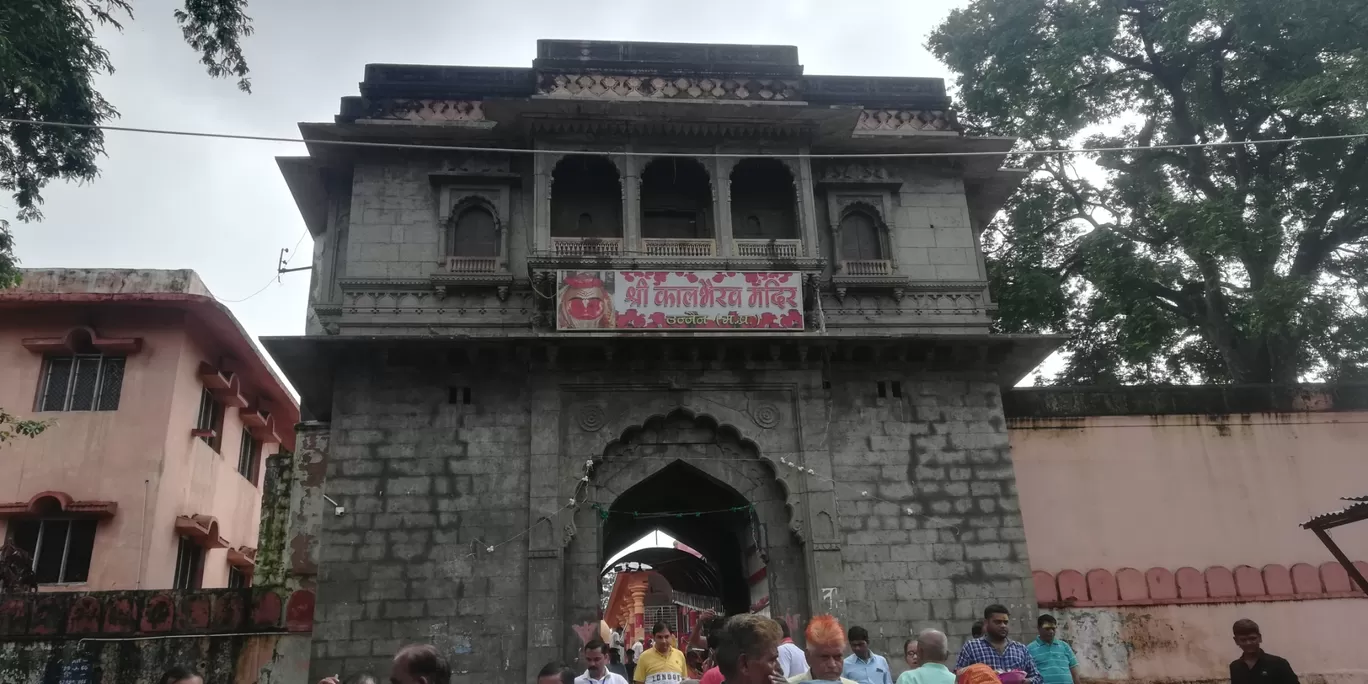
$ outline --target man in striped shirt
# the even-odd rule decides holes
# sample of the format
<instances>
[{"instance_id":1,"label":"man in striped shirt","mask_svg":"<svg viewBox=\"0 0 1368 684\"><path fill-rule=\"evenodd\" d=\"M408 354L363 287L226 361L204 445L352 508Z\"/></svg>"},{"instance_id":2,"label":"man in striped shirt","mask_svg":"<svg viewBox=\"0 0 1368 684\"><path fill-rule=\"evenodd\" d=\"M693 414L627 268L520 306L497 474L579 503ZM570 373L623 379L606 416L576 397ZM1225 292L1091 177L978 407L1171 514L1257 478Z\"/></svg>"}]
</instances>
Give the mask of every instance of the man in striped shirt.
<instances>
[{"instance_id":1,"label":"man in striped shirt","mask_svg":"<svg viewBox=\"0 0 1368 684\"><path fill-rule=\"evenodd\" d=\"M1042 680L1029 653L1024 645L1009 638L1009 611L1005 606L994 604L985 608L983 624L985 635L979 639L971 639L962 645L956 665L956 671L974 664L986 664L999 674L1014 671L1022 671L1028 684L1042 684Z\"/></svg>"},{"instance_id":2,"label":"man in striped shirt","mask_svg":"<svg viewBox=\"0 0 1368 684\"><path fill-rule=\"evenodd\" d=\"M1070 645L1056 638L1057 621L1052 615L1043 614L1038 617L1038 637L1027 646L1028 651L1043 679L1043 684L1078 684L1077 659Z\"/></svg>"}]
</instances>

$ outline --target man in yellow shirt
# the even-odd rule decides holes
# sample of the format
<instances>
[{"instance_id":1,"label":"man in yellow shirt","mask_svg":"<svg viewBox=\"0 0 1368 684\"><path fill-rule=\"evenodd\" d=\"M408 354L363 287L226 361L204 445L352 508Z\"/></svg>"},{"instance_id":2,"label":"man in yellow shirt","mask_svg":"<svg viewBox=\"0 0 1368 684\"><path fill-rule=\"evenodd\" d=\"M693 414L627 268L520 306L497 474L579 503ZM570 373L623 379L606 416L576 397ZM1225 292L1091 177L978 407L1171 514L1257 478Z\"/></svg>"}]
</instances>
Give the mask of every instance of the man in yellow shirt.
<instances>
[{"instance_id":1,"label":"man in yellow shirt","mask_svg":"<svg viewBox=\"0 0 1368 684\"><path fill-rule=\"evenodd\" d=\"M687 678L687 668L685 656L681 651L671 645L671 630L664 622L657 622L652 629L653 647L642 654L637 663L634 673L635 682L646 684L678 684Z\"/></svg>"}]
</instances>

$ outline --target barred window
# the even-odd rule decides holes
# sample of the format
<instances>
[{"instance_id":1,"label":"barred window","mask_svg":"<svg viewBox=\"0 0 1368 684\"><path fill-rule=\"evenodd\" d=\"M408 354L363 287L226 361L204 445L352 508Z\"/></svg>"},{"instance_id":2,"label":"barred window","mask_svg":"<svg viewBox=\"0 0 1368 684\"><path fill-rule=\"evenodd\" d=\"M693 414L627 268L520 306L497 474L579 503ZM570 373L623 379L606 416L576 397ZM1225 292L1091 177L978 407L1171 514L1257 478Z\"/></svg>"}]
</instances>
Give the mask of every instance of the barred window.
<instances>
[{"instance_id":1,"label":"barred window","mask_svg":"<svg viewBox=\"0 0 1368 684\"><path fill-rule=\"evenodd\" d=\"M112 411L118 409L125 366L125 357L95 354L52 357L46 357L37 411Z\"/></svg>"},{"instance_id":2,"label":"barred window","mask_svg":"<svg viewBox=\"0 0 1368 684\"><path fill-rule=\"evenodd\" d=\"M236 470L254 485L257 485L258 463L262 447L262 443L255 438L247 428L242 430L239 458Z\"/></svg>"},{"instance_id":3,"label":"barred window","mask_svg":"<svg viewBox=\"0 0 1368 684\"><path fill-rule=\"evenodd\" d=\"M192 540L182 536L179 541L173 584L173 589L201 589L202 581L204 549Z\"/></svg>"},{"instance_id":4,"label":"barred window","mask_svg":"<svg viewBox=\"0 0 1368 684\"><path fill-rule=\"evenodd\" d=\"M227 584L228 588L246 588L251 586L251 577L245 572L237 566L230 566L228 576L228 580Z\"/></svg>"},{"instance_id":5,"label":"barred window","mask_svg":"<svg viewBox=\"0 0 1368 684\"><path fill-rule=\"evenodd\" d=\"M202 389L201 401L195 430L203 432L199 438L217 452L221 449L224 412L224 405L218 401L208 389Z\"/></svg>"},{"instance_id":6,"label":"barred window","mask_svg":"<svg viewBox=\"0 0 1368 684\"><path fill-rule=\"evenodd\" d=\"M87 581L93 551L97 522L92 519L71 519L49 518L45 519L16 519L10 522L10 532L13 543L32 557L32 568L37 582L41 584L78 583Z\"/></svg>"}]
</instances>

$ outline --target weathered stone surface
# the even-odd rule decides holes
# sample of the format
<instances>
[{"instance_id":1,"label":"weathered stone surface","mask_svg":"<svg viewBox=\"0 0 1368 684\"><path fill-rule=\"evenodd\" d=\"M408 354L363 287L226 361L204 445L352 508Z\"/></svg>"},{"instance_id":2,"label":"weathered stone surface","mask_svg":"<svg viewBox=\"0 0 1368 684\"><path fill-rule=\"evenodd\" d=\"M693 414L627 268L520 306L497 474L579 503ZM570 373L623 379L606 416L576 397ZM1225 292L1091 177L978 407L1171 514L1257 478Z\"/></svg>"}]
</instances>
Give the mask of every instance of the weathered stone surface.
<instances>
[{"instance_id":1,"label":"weathered stone surface","mask_svg":"<svg viewBox=\"0 0 1368 684\"><path fill-rule=\"evenodd\" d=\"M447 364L439 360L398 369L377 357L359 359L338 382L326 492L348 513L324 516L312 677L358 667L381 668L398 642L438 643L467 681L520 681L547 659L571 655L581 642L572 625L597 618L599 569L606 530L595 510L569 508L569 499L609 502L677 458L747 496L768 533L770 614L808 616L828 611L870 630L877 650L895 653L913 629L940 627L958 643L986 602L1006 602L1026 621L1034 611L1021 523L1017 514L999 392L988 377L858 365L772 364L745 359L673 364L664 388L648 370L631 375L619 368ZM773 426L761 429L750 414L761 403L780 408ZM471 388L472 403L449 404L448 384ZM877 384L896 381L901 395L880 397ZM579 479L590 460L596 463L585 489Z\"/></svg>"}]
</instances>

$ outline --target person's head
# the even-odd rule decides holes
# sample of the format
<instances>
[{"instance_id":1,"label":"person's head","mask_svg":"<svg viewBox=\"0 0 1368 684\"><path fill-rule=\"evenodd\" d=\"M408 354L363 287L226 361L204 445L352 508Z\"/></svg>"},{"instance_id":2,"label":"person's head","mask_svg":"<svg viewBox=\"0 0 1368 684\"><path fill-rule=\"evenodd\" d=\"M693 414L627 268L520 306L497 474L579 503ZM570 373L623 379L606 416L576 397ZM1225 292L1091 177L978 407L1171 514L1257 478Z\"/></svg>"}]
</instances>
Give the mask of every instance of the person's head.
<instances>
[{"instance_id":1,"label":"person's head","mask_svg":"<svg viewBox=\"0 0 1368 684\"><path fill-rule=\"evenodd\" d=\"M1052 615L1046 614L1042 614L1038 617L1037 624L1038 635L1043 642L1048 643L1052 643L1055 639L1057 628L1057 621Z\"/></svg>"},{"instance_id":2,"label":"person's head","mask_svg":"<svg viewBox=\"0 0 1368 684\"><path fill-rule=\"evenodd\" d=\"M780 629L782 634L782 638L787 639L791 639L791 634L790 629L786 621L778 619L774 619L776 623Z\"/></svg>"},{"instance_id":3,"label":"person's head","mask_svg":"<svg viewBox=\"0 0 1368 684\"><path fill-rule=\"evenodd\" d=\"M546 664L539 672L537 679L537 684L573 684L576 675L573 670L565 667L559 662L554 661Z\"/></svg>"},{"instance_id":4,"label":"person's head","mask_svg":"<svg viewBox=\"0 0 1368 684\"><path fill-rule=\"evenodd\" d=\"M1245 655L1254 655L1261 652L1262 637L1258 624L1249 619L1242 619L1235 622L1232 629L1234 641Z\"/></svg>"},{"instance_id":5,"label":"person's head","mask_svg":"<svg viewBox=\"0 0 1368 684\"><path fill-rule=\"evenodd\" d=\"M985 664L974 664L958 670L955 680L956 684L1000 684L1001 680L996 673L993 668Z\"/></svg>"},{"instance_id":6,"label":"person's head","mask_svg":"<svg viewBox=\"0 0 1368 684\"><path fill-rule=\"evenodd\" d=\"M806 660L814 680L837 681L840 677L843 669L844 651L846 644L846 635L842 626L836 618L830 615L817 615L809 622L804 633L806 644Z\"/></svg>"},{"instance_id":7,"label":"person's head","mask_svg":"<svg viewBox=\"0 0 1368 684\"><path fill-rule=\"evenodd\" d=\"M587 670L594 679L602 678L607 660L606 646L601 640L594 638L585 643L583 650L583 657Z\"/></svg>"},{"instance_id":8,"label":"person's head","mask_svg":"<svg viewBox=\"0 0 1368 684\"><path fill-rule=\"evenodd\" d=\"M434 646L426 644L404 646L393 658L390 678L392 684L447 684L451 676L450 668L446 660Z\"/></svg>"},{"instance_id":9,"label":"person's head","mask_svg":"<svg viewBox=\"0 0 1368 684\"><path fill-rule=\"evenodd\" d=\"M916 640L919 663L942 663L949 657L947 636L938 630L929 629L921 631Z\"/></svg>"},{"instance_id":10,"label":"person's head","mask_svg":"<svg viewBox=\"0 0 1368 684\"><path fill-rule=\"evenodd\" d=\"M903 650L905 660L909 668L916 668L919 664L919 650L917 640L914 636L913 638L906 639Z\"/></svg>"},{"instance_id":11,"label":"person's head","mask_svg":"<svg viewBox=\"0 0 1368 684\"><path fill-rule=\"evenodd\" d=\"M370 673L357 673L344 680L344 684L379 684L378 680Z\"/></svg>"},{"instance_id":12,"label":"person's head","mask_svg":"<svg viewBox=\"0 0 1368 684\"><path fill-rule=\"evenodd\" d=\"M670 641L671 635L671 630L662 620L653 626L652 631L653 646L659 653L663 655L669 652L671 645Z\"/></svg>"},{"instance_id":13,"label":"person's head","mask_svg":"<svg viewBox=\"0 0 1368 684\"><path fill-rule=\"evenodd\" d=\"M982 637L984 632L983 627L983 623L980 621L975 621L971 627L971 637L976 639Z\"/></svg>"},{"instance_id":14,"label":"person's head","mask_svg":"<svg viewBox=\"0 0 1368 684\"><path fill-rule=\"evenodd\" d=\"M203 684L202 676L194 669L184 666L174 666L167 670L158 681L158 684Z\"/></svg>"},{"instance_id":15,"label":"person's head","mask_svg":"<svg viewBox=\"0 0 1368 684\"><path fill-rule=\"evenodd\" d=\"M774 620L755 614L746 613L729 617L724 625L716 659L721 673L729 684L769 684L772 676L782 672L778 660L778 648L782 639L782 632Z\"/></svg>"},{"instance_id":16,"label":"person's head","mask_svg":"<svg viewBox=\"0 0 1368 684\"><path fill-rule=\"evenodd\" d=\"M607 653L608 653L609 663L613 665L621 664L622 660L619 654L619 650L610 648Z\"/></svg>"},{"instance_id":17,"label":"person's head","mask_svg":"<svg viewBox=\"0 0 1368 684\"><path fill-rule=\"evenodd\" d=\"M862 660L870 659L869 636L867 630L860 626L852 626L849 630L847 635L851 650Z\"/></svg>"},{"instance_id":18,"label":"person's head","mask_svg":"<svg viewBox=\"0 0 1368 684\"><path fill-rule=\"evenodd\" d=\"M1009 631L1009 622L1010 614L1007 608L1000 604L993 604L984 609L984 629L990 641L1000 642L1008 638Z\"/></svg>"}]
</instances>

